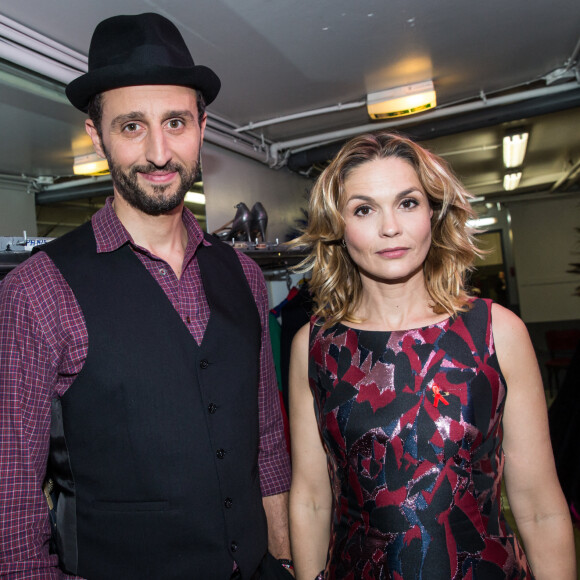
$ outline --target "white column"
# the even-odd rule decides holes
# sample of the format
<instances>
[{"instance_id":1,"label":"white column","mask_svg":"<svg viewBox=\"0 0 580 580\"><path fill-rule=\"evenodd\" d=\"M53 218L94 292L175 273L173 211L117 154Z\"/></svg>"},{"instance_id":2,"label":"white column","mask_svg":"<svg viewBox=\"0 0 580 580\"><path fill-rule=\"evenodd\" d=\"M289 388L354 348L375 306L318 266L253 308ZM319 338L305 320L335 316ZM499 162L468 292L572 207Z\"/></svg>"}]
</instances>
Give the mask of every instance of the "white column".
<instances>
[{"instance_id":1,"label":"white column","mask_svg":"<svg viewBox=\"0 0 580 580\"><path fill-rule=\"evenodd\" d=\"M33 237L37 235L35 200L34 194L27 192L27 183L24 181L0 176L0 236L22 236L25 230L28 237Z\"/></svg>"}]
</instances>

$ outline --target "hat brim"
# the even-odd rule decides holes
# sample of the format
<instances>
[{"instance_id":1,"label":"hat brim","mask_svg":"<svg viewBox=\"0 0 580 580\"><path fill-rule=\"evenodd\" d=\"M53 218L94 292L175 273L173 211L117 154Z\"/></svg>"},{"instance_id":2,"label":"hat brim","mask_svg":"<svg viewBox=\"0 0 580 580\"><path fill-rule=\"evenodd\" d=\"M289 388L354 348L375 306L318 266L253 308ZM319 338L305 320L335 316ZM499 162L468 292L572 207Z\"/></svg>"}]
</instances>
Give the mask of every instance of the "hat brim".
<instances>
[{"instance_id":1,"label":"hat brim","mask_svg":"<svg viewBox=\"0 0 580 580\"><path fill-rule=\"evenodd\" d=\"M151 66L137 70L131 68L126 65L112 65L84 74L70 82L66 88L66 94L70 102L78 109L86 113L91 98L95 95L108 90L129 86L150 85L173 85L190 87L201 92L206 104L210 104L217 96L221 87L221 82L216 74L210 69L202 65L187 67Z\"/></svg>"}]
</instances>

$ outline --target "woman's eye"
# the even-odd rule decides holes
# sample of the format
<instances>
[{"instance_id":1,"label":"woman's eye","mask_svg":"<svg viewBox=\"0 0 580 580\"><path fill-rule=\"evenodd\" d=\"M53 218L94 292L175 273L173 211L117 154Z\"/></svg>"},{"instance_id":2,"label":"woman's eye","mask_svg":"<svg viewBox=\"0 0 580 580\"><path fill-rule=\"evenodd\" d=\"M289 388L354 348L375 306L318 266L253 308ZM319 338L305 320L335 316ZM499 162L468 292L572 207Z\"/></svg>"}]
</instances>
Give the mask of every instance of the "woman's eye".
<instances>
[{"instance_id":1,"label":"woman's eye","mask_svg":"<svg viewBox=\"0 0 580 580\"><path fill-rule=\"evenodd\" d=\"M412 198L407 198L409 199L404 199L401 204L401 206L405 209L410 209L418 205L418 201Z\"/></svg>"},{"instance_id":2,"label":"woman's eye","mask_svg":"<svg viewBox=\"0 0 580 580\"><path fill-rule=\"evenodd\" d=\"M370 211L371 213L371 208L368 206L361 206L355 209L354 215L359 216L364 216L369 215Z\"/></svg>"}]
</instances>

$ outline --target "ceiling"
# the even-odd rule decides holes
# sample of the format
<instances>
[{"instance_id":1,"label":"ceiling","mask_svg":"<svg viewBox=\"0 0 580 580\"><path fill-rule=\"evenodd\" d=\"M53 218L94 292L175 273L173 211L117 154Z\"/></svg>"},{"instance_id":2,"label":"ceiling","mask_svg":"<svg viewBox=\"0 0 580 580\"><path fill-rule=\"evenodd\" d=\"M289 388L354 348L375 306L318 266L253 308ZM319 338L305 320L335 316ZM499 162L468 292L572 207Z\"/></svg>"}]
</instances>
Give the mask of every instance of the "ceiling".
<instances>
[{"instance_id":1,"label":"ceiling","mask_svg":"<svg viewBox=\"0 0 580 580\"><path fill-rule=\"evenodd\" d=\"M484 2L457 0L175 0L123 0L121 12L129 14L150 11L161 13L177 23L197 63L212 67L222 79L222 91L210 108L208 140L237 150L277 168L284 167L314 177L346 138L364 131L387 127L407 132L447 159L473 194L499 199L528 192L554 192L579 190L580 134L580 89L578 67L580 44L580 2L573 0L488 0ZM91 144L83 129L84 116L63 98L63 85L86 68L86 54L93 29L100 20L120 12L118 0L27 0L1 0L0 19L0 175L28 180L40 199L61 179L71 177L73 156L91 152ZM433 79L439 104L435 110L389 122L370 122L364 102L368 93ZM521 126L531 131L519 189L508 194L502 188L501 140L507 129ZM49 62L50 68L20 60L2 48L11 43L42 55L42 61L54 61L68 50L67 64Z\"/></svg>"}]
</instances>

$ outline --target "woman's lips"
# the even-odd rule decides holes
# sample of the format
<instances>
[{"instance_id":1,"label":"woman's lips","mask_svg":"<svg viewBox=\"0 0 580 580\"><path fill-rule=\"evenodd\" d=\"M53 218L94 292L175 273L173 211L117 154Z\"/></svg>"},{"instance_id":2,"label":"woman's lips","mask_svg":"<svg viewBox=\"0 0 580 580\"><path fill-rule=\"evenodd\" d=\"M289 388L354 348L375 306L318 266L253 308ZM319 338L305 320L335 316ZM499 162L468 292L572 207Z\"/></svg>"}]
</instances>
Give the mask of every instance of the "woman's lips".
<instances>
[{"instance_id":1,"label":"woman's lips","mask_svg":"<svg viewBox=\"0 0 580 580\"><path fill-rule=\"evenodd\" d=\"M404 247L398 247L396 248L387 249L376 252L381 256L392 259L403 257L408 251L408 248Z\"/></svg>"}]
</instances>

